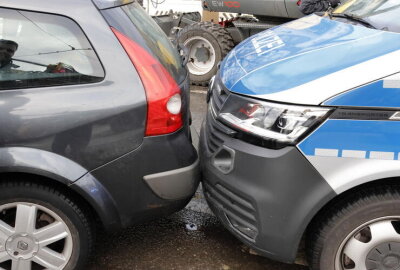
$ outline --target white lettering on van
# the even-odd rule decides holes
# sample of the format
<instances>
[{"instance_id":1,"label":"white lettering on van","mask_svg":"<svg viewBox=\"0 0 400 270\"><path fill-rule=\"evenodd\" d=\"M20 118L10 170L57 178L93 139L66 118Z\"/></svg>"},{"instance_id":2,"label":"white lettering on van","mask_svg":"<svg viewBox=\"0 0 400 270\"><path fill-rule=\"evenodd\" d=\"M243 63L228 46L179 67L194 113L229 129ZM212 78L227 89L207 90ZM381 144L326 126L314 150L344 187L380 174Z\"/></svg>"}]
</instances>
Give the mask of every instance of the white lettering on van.
<instances>
[{"instance_id":1,"label":"white lettering on van","mask_svg":"<svg viewBox=\"0 0 400 270\"><path fill-rule=\"evenodd\" d=\"M384 79L383 83L383 87L386 88L391 88L400 89L400 73L397 73L397 74L390 76Z\"/></svg>"},{"instance_id":2,"label":"white lettering on van","mask_svg":"<svg viewBox=\"0 0 400 270\"><path fill-rule=\"evenodd\" d=\"M269 30L264 32L259 35L256 36L251 40L256 52L259 56L271 51L272 51L284 46L285 44L281 38L272 31Z\"/></svg>"}]
</instances>

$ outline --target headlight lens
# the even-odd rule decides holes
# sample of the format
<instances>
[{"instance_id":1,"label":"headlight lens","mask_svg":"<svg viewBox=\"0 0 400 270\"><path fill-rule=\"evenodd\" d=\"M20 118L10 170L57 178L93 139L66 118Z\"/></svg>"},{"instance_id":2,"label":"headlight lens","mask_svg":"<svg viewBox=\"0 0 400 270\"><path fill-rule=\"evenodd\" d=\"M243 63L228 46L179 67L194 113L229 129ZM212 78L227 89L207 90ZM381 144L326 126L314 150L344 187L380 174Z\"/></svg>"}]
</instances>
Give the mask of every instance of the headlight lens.
<instances>
[{"instance_id":1,"label":"headlight lens","mask_svg":"<svg viewBox=\"0 0 400 270\"><path fill-rule=\"evenodd\" d=\"M266 102L230 95L220 112L218 116L218 120L232 127L245 133L259 137L263 139L275 141L281 143L290 144L294 143L311 128L323 120L330 110L329 108L312 107L288 105Z\"/></svg>"}]
</instances>

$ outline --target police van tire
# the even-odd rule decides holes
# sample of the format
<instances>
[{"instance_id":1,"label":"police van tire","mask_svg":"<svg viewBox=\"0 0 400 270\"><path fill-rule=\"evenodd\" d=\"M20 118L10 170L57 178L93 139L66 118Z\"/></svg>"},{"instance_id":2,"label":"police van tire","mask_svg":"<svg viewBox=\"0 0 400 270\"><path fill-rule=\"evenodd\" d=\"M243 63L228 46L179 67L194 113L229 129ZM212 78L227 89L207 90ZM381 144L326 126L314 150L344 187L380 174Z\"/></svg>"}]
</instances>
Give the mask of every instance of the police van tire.
<instances>
[{"instance_id":1,"label":"police van tire","mask_svg":"<svg viewBox=\"0 0 400 270\"><path fill-rule=\"evenodd\" d=\"M349 193L338 200L325 210L323 214L318 216L307 232L306 244L307 260L312 270L336 270L359 269L400 269L400 185L388 185L386 186L376 186L364 189L356 193Z\"/></svg>"},{"instance_id":2,"label":"police van tire","mask_svg":"<svg viewBox=\"0 0 400 270\"><path fill-rule=\"evenodd\" d=\"M211 22L200 22L187 26L180 31L177 38L179 43L185 45L189 50L189 58L188 67L190 75L191 83L195 85L207 86L211 78L217 73L218 65L233 48L234 44L232 37L226 29L219 25Z\"/></svg>"}]
</instances>

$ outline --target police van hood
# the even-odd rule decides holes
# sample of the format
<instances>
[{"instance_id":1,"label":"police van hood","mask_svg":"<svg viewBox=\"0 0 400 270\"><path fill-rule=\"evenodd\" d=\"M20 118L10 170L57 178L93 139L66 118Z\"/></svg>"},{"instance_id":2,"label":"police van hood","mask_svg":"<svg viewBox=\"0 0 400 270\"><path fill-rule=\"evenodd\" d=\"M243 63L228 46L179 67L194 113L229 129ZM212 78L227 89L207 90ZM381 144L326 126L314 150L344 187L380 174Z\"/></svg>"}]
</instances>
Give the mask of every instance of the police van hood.
<instances>
[{"instance_id":1,"label":"police van hood","mask_svg":"<svg viewBox=\"0 0 400 270\"><path fill-rule=\"evenodd\" d=\"M230 91L269 100L301 104L317 105L341 93L400 72L400 34L371 29L365 27L343 23L312 15L257 34L236 47L225 59L221 66L220 74L223 83Z\"/></svg>"}]
</instances>

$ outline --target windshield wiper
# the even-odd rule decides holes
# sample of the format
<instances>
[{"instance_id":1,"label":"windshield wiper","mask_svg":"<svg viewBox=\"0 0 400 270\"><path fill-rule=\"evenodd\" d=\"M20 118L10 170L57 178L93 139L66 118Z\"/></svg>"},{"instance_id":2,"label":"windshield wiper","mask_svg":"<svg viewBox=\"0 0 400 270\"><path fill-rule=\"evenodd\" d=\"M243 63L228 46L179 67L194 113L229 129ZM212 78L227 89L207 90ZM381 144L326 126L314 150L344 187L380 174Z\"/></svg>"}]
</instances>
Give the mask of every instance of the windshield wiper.
<instances>
[{"instance_id":1,"label":"windshield wiper","mask_svg":"<svg viewBox=\"0 0 400 270\"><path fill-rule=\"evenodd\" d=\"M330 18L335 17L343 18L348 19L353 21L358 22L368 27L373 29L377 29L376 27L366 20L353 14L345 13L337 13L329 12L329 14Z\"/></svg>"},{"instance_id":2,"label":"windshield wiper","mask_svg":"<svg viewBox=\"0 0 400 270\"><path fill-rule=\"evenodd\" d=\"M21 62L30 64L44 67L47 67L48 65L43 64L35 62L25 60L12 58L13 61Z\"/></svg>"}]
</instances>

